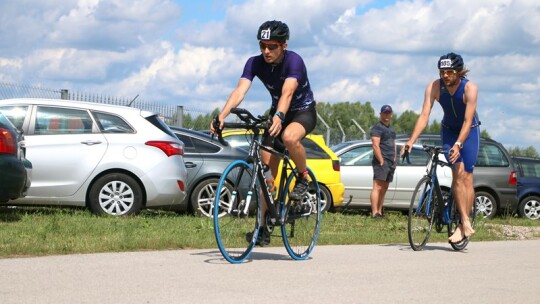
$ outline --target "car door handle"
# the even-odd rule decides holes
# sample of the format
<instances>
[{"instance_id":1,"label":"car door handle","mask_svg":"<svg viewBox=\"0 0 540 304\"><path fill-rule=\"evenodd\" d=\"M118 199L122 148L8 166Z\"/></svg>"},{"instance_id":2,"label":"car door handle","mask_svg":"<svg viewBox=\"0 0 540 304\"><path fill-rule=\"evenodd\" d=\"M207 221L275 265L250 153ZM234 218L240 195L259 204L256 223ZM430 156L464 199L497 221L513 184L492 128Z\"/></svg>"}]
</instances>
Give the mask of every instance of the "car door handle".
<instances>
[{"instance_id":1,"label":"car door handle","mask_svg":"<svg viewBox=\"0 0 540 304\"><path fill-rule=\"evenodd\" d=\"M81 143L85 145L91 146L94 145L103 143L100 141L87 140L89 141L82 141Z\"/></svg>"},{"instance_id":2,"label":"car door handle","mask_svg":"<svg viewBox=\"0 0 540 304\"><path fill-rule=\"evenodd\" d=\"M195 163L191 162L185 162L185 167L188 168L193 168L197 166Z\"/></svg>"}]
</instances>

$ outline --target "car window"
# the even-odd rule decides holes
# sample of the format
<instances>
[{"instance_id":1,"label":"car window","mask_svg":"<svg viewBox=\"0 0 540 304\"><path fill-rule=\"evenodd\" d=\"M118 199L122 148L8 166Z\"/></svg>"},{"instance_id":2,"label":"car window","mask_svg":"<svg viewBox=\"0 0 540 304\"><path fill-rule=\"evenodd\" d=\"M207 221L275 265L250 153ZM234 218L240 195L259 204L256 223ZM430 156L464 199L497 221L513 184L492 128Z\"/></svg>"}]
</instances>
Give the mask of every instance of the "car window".
<instances>
[{"instance_id":1,"label":"car window","mask_svg":"<svg viewBox=\"0 0 540 304\"><path fill-rule=\"evenodd\" d=\"M478 157L475 166L478 167L509 167L509 161L506 156L497 145L486 143L481 143L480 145Z\"/></svg>"},{"instance_id":2,"label":"car window","mask_svg":"<svg viewBox=\"0 0 540 304\"><path fill-rule=\"evenodd\" d=\"M27 112L28 106L24 105L26 106L12 106L0 107L0 112L2 112L11 122L17 129L22 130L23 123Z\"/></svg>"},{"instance_id":3,"label":"car window","mask_svg":"<svg viewBox=\"0 0 540 304\"><path fill-rule=\"evenodd\" d=\"M175 137L175 135L162 118L161 118L156 114L157 115L152 115L144 118L151 123L159 129L165 133L173 137Z\"/></svg>"},{"instance_id":4,"label":"car window","mask_svg":"<svg viewBox=\"0 0 540 304\"><path fill-rule=\"evenodd\" d=\"M426 166L428 162L429 158L429 154L424 151L424 150L417 148L413 148L409 154L409 157L404 159L400 158L399 157L398 164L400 166ZM397 149L398 157L403 145L397 145Z\"/></svg>"},{"instance_id":5,"label":"car window","mask_svg":"<svg viewBox=\"0 0 540 304\"><path fill-rule=\"evenodd\" d=\"M17 129L22 130L22 126L24 122L24 118L26 117L26 113L28 110L28 106L7 106L5 107L0 107L0 112L6 116Z\"/></svg>"},{"instance_id":6,"label":"car window","mask_svg":"<svg viewBox=\"0 0 540 304\"><path fill-rule=\"evenodd\" d=\"M521 167L521 172L523 177L535 177L540 178L540 161L524 160L520 160L519 163L520 169Z\"/></svg>"},{"instance_id":7,"label":"car window","mask_svg":"<svg viewBox=\"0 0 540 304\"><path fill-rule=\"evenodd\" d=\"M107 113L99 112L92 112L98 123L99 129L104 133L136 133L131 126L119 116Z\"/></svg>"},{"instance_id":8,"label":"car window","mask_svg":"<svg viewBox=\"0 0 540 304\"><path fill-rule=\"evenodd\" d=\"M304 138L301 143L304 147L306 151L306 155L308 159L328 159L331 157L318 145L312 140L308 138Z\"/></svg>"},{"instance_id":9,"label":"car window","mask_svg":"<svg viewBox=\"0 0 540 304\"><path fill-rule=\"evenodd\" d=\"M250 134L232 134L234 135L229 135L224 138L232 147L236 147L245 148L249 147L249 145L252 139L252 135Z\"/></svg>"},{"instance_id":10,"label":"car window","mask_svg":"<svg viewBox=\"0 0 540 304\"><path fill-rule=\"evenodd\" d=\"M347 151L340 156L340 166L371 166L373 150L371 145L367 145L365 146L361 146Z\"/></svg>"},{"instance_id":11,"label":"car window","mask_svg":"<svg viewBox=\"0 0 540 304\"><path fill-rule=\"evenodd\" d=\"M62 134L77 134L92 133L92 120L88 112L84 110L64 108L43 106L38 106L36 112L35 124L34 129L34 134L39 135Z\"/></svg>"},{"instance_id":12,"label":"car window","mask_svg":"<svg viewBox=\"0 0 540 304\"><path fill-rule=\"evenodd\" d=\"M221 148L214 144L192 137L183 134L175 133L177 137L184 143L184 149L185 153L215 153L219 152Z\"/></svg>"}]
</instances>

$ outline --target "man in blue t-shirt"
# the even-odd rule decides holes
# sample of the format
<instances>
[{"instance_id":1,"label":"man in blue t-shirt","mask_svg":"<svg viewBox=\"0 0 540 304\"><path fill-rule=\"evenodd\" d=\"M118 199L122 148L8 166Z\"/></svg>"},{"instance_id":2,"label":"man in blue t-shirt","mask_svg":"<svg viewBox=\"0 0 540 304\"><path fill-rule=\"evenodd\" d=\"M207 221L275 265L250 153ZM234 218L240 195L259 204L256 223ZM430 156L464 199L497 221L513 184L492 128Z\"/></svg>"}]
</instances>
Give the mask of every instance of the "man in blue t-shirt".
<instances>
[{"instance_id":1,"label":"man in blue t-shirt","mask_svg":"<svg viewBox=\"0 0 540 304\"><path fill-rule=\"evenodd\" d=\"M301 57L297 53L287 50L287 41L289 37L289 28L285 23L273 20L264 22L259 28L257 35L261 54L248 59L237 86L231 94L218 117L222 129L224 120L230 113L231 109L236 108L243 100L255 77L259 78L269 92L272 100L270 111L272 119L272 125L264 136L264 145L271 145L274 137L281 140L289 152L291 158L295 164L299 175L295 187L289 196L292 199L299 200L306 194L309 184L307 179L306 152L300 141L315 128L317 118L315 106L316 104L307 74L307 69ZM261 154L262 161L269 166L274 177L278 171L280 158L262 149ZM256 244L263 245L269 243L269 235L267 229L262 229ZM263 203L262 208L264 213L267 205ZM215 131L211 124L211 133Z\"/></svg>"},{"instance_id":2,"label":"man in blue t-shirt","mask_svg":"<svg viewBox=\"0 0 540 304\"><path fill-rule=\"evenodd\" d=\"M396 147L395 143L396 133L394 129L390 124L393 115L393 111L390 105L383 105L380 112L379 121L371 129L371 135L373 150L372 165L374 174L373 177L373 187L370 195L372 214L372 218L383 218L383 205L386 192L390 184L393 180L394 173L396 168Z\"/></svg>"}]
</instances>

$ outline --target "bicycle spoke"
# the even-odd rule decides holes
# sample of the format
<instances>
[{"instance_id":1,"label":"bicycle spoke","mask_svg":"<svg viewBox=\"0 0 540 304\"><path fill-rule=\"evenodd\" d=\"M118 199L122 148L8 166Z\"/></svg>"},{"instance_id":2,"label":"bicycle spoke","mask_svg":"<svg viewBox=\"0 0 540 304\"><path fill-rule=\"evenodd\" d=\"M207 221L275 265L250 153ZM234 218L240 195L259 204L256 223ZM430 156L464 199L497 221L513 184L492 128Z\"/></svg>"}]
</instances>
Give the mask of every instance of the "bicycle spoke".
<instances>
[{"instance_id":1,"label":"bicycle spoke","mask_svg":"<svg viewBox=\"0 0 540 304\"><path fill-rule=\"evenodd\" d=\"M409 242L413 250L422 250L429 239L435 217L436 201L436 194L432 191L431 180L427 177L423 177L415 188L409 209L408 222L408 232Z\"/></svg>"},{"instance_id":2,"label":"bicycle spoke","mask_svg":"<svg viewBox=\"0 0 540 304\"><path fill-rule=\"evenodd\" d=\"M245 214L243 210L250 198L248 191L249 186L253 172L250 166L244 161L235 161L225 170L223 175L220 180L216 192L221 194L216 199L217 208L214 208L214 230L219 249L226 260L232 263L240 263L248 257L254 247L257 233L259 229L260 211L258 200L259 190L253 190L249 204L249 211L257 211Z\"/></svg>"},{"instance_id":3,"label":"bicycle spoke","mask_svg":"<svg viewBox=\"0 0 540 304\"><path fill-rule=\"evenodd\" d=\"M312 171L308 168L310 184L308 191L302 200L290 200L289 194L296 182L296 170L291 173L287 179L286 187L283 189L285 205L282 201L282 211L285 216L285 223L281 228L284 245L292 259L302 260L308 258L316 244L318 238L322 213L321 210L321 198L320 191L315 176Z\"/></svg>"}]
</instances>

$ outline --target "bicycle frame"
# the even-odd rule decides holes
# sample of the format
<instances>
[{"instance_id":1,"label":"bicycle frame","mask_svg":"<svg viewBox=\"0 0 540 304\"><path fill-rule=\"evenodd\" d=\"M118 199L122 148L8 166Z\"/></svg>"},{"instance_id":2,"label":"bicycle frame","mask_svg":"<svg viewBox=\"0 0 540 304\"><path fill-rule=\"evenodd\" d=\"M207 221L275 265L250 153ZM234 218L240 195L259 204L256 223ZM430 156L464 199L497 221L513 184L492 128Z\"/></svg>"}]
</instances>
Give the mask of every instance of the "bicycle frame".
<instances>
[{"instance_id":1,"label":"bicycle frame","mask_svg":"<svg viewBox=\"0 0 540 304\"><path fill-rule=\"evenodd\" d=\"M446 162L439 159L439 155L442 151L442 148L437 147L432 150L428 151L431 153L431 157L426 167L426 175L431 181L429 194L425 192L425 187L420 201L421 203L417 206L416 215L420 209L421 211L422 205L425 201L424 193L430 197L435 197L432 192L435 188L436 194L435 192L436 197L443 199L442 189L441 189L437 175L437 168L440 164L440 166L447 166L451 165ZM431 208L437 208L437 206L430 203L428 203L427 210L428 214L431 210Z\"/></svg>"}]
</instances>

